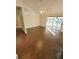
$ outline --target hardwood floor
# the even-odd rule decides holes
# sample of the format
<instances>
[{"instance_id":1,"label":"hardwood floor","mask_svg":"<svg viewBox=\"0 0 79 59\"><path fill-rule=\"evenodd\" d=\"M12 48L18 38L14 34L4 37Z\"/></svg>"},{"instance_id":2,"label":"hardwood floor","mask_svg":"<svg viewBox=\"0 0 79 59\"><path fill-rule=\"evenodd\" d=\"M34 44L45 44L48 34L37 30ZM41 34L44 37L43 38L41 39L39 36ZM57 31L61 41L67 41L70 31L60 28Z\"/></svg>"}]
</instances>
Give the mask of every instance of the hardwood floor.
<instances>
[{"instance_id":1,"label":"hardwood floor","mask_svg":"<svg viewBox=\"0 0 79 59\"><path fill-rule=\"evenodd\" d=\"M52 35L46 28L42 27L38 26L40 27L36 27L27 29L27 34L26 34L20 29L16 29L16 53L18 54L18 58L21 59L56 59L55 54L56 56L56 50L55 52L56 49L56 45L57 47L58 43L61 43L59 42L63 43L63 33L61 32L59 32L59 34L55 36Z\"/></svg>"}]
</instances>

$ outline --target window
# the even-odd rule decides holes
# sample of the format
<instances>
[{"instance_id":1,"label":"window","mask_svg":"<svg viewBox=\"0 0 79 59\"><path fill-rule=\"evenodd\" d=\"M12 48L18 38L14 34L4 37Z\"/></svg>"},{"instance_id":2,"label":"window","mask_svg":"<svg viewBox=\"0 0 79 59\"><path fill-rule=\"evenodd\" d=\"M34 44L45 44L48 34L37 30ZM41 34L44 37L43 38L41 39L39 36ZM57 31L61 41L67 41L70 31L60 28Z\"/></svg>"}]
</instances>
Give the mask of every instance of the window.
<instances>
[{"instance_id":1,"label":"window","mask_svg":"<svg viewBox=\"0 0 79 59\"><path fill-rule=\"evenodd\" d=\"M52 26L53 24L52 25L53 21L53 17L47 17L47 22L46 26Z\"/></svg>"},{"instance_id":2,"label":"window","mask_svg":"<svg viewBox=\"0 0 79 59\"><path fill-rule=\"evenodd\" d=\"M47 21L46 25L47 27L51 27L56 30L60 30L60 28L63 23L63 17L47 17Z\"/></svg>"}]
</instances>

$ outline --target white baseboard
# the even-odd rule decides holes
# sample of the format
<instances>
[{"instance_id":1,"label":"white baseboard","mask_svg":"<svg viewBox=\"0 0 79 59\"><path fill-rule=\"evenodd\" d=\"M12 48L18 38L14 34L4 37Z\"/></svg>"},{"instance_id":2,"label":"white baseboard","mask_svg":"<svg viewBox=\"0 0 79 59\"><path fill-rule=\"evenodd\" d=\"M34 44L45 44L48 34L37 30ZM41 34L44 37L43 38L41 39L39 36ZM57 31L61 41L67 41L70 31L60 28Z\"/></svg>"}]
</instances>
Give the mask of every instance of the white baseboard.
<instances>
[{"instance_id":1,"label":"white baseboard","mask_svg":"<svg viewBox=\"0 0 79 59\"><path fill-rule=\"evenodd\" d=\"M25 34L27 34L27 29L24 30Z\"/></svg>"},{"instance_id":2,"label":"white baseboard","mask_svg":"<svg viewBox=\"0 0 79 59\"><path fill-rule=\"evenodd\" d=\"M16 53L16 59L18 59L18 55Z\"/></svg>"}]
</instances>

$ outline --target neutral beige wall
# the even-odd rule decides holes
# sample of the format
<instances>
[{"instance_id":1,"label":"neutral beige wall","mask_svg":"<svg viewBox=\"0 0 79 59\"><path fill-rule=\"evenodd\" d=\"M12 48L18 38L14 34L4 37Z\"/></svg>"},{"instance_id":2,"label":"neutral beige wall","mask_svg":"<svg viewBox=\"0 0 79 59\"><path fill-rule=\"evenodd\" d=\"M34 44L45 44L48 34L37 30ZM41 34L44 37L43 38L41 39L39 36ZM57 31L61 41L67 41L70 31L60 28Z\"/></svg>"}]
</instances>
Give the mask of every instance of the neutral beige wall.
<instances>
[{"instance_id":1,"label":"neutral beige wall","mask_svg":"<svg viewBox=\"0 0 79 59\"><path fill-rule=\"evenodd\" d=\"M38 26L40 25L40 21L39 23L40 20L40 18L39 14L33 13L35 12L27 11L23 9L23 15L25 28L28 28Z\"/></svg>"},{"instance_id":2,"label":"neutral beige wall","mask_svg":"<svg viewBox=\"0 0 79 59\"><path fill-rule=\"evenodd\" d=\"M45 27L46 23L46 16L42 15L40 15L40 26L41 26Z\"/></svg>"},{"instance_id":3,"label":"neutral beige wall","mask_svg":"<svg viewBox=\"0 0 79 59\"><path fill-rule=\"evenodd\" d=\"M40 15L36 13L30 8L26 6L25 7L22 0L16 0L16 6L18 6L22 7L23 20L24 24L24 30L26 34L27 32L27 30L25 29L32 27L39 26L40 24Z\"/></svg>"},{"instance_id":4,"label":"neutral beige wall","mask_svg":"<svg viewBox=\"0 0 79 59\"><path fill-rule=\"evenodd\" d=\"M40 25L40 18L39 14L37 14L31 11L28 11L24 8L22 8L23 18L24 24L25 32L27 32L27 28L35 27Z\"/></svg>"}]
</instances>

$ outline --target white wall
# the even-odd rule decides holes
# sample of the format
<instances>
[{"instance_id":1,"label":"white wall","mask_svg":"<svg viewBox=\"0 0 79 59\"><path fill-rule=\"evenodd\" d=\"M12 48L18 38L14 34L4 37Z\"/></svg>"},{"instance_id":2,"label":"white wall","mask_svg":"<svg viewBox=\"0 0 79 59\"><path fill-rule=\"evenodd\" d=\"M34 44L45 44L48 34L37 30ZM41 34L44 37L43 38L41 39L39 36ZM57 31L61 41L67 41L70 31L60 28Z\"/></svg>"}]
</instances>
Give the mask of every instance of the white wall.
<instances>
[{"instance_id":1,"label":"white wall","mask_svg":"<svg viewBox=\"0 0 79 59\"><path fill-rule=\"evenodd\" d=\"M23 15L25 28L28 28L38 26L40 25L39 20L40 22L40 18L39 14L33 13L35 12L27 11L23 9Z\"/></svg>"},{"instance_id":2,"label":"white wall","mask_svg":"<svg viewBox=\"0 0 79 59\"><path fill-rule=\"evenodd\" d=\"M46 17L47 16L41 15L40 18L40 26L41 26L45 27L46 25L46 20L47 22Z\"/></svg>"},{"instance_id":3,"label":"white wall","mask_svg":"<svg viewBox=\"0 0 79 59\"><path fill-rule=\"evenodd\" d=\"M16 6L18 6L22 7L23 20L24 24L24 30L26 34L27 32L27 28L38 26L40 25L40 15L36 13L30 8L24 5L26 4L23 4L23 0L16 0Z\"/></svg>"}]
</instances>

